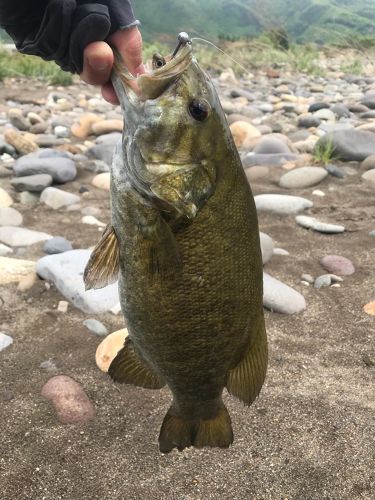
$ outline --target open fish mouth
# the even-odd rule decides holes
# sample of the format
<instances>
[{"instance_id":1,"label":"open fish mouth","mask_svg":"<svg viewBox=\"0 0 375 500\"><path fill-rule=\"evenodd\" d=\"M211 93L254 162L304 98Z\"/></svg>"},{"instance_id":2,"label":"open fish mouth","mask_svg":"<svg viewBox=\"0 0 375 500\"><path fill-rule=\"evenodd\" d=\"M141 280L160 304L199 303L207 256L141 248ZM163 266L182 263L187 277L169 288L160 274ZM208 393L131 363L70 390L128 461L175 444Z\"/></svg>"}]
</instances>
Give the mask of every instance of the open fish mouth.
<instances>
[{"instance_id":1,"label":"open fish mouth","mask_svg":"<svg viewBox=\"0 0 375 500\"><path fill-rule=\"evenodd\" d=\"M183 42L179 41L179 44L174 53L159 59L159 64L153 64L154 68L152 71L136 76L131 75L124 65L121 57L118 52L114 50L115 55L114 70L112 76L112 80L116 90L118 89L121 84L127 95L128 100L134 105L146 100L160 97L164 90L186 70L192 61L192 48L190 40L186 33L180 33L179 40L183 34Z\"/></svg>"}]
</instances>

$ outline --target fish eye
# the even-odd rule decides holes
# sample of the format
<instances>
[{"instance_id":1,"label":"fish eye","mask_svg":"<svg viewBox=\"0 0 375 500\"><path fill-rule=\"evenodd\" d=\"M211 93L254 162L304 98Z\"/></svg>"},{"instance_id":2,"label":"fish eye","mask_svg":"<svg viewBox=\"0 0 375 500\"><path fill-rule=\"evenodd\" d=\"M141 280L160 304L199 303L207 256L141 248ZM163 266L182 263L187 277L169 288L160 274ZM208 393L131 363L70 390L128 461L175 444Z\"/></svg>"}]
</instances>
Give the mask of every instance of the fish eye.
<instances>
[{"instance_id":1,"label":"fish eye","mask_svg":"<svg viewBox=\"0 0 375 500\"><path fill-rule=\"evenodd\" d=\"M203 122L207 119L210 113L210 109L211 109L209 104L206 100L202 99L193 99L190 103L188 108L189 110L190 115L197 121Z\"/></svg>"}]
</instances>

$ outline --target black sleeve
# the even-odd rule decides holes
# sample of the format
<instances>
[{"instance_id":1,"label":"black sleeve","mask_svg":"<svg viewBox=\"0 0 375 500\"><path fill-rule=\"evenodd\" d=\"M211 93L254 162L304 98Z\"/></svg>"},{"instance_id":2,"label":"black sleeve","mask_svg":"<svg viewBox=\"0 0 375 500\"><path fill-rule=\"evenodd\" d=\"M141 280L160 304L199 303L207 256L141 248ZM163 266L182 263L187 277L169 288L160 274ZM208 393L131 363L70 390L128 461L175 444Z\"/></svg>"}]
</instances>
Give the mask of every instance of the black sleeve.
<instances>
[{"instance_id":1,"label":"black sleeve","mask_svg":"<svg viewBox=\"0 0 375 500\"><path fill-rule=\"evenodd\" d=\"M26 0L0 0L0 24L12 38L20 52L39 56L46 60L54 60L65 70L74 73L81 73L83 65L83 51L86 45L94 41L104 40L111 34L120 29L128 28L139 24L135 17L129 0L101 0L96 2L88 0L44 0L40 1Z\"/></svg>"}]
</instances>

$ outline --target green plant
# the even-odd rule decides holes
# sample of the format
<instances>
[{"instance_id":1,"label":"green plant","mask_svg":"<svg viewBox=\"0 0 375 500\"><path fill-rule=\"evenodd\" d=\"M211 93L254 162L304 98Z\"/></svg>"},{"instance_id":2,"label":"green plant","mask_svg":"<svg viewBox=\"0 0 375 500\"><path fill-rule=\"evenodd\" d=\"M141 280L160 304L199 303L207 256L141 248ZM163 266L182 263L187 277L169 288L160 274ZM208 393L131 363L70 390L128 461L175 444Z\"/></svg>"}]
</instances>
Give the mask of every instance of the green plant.
<instances>
[{"instance_id":1,"label":"green plant","mask_svg":"<svg viewBox=\"0 0 375 500\"><path fill-rule=\"evenodd\" d=\"M314 157L317 162L322 163L326 165L335 159L335 149L331 139L329 139L325 141L319 141L316 145L314 149Z\"/></svg>"},{"instance_id":2,"label":"green plant","mask_svg":"<svg viewBox=\"0 0 375 500\"><path fill-rule=\"evenodd\" d=\"M363 74L363 65L360 59L356 58L353 61L347 64L341 66L341 70L345 73L347 73L355 75L359 75Z\"/></svg>"},{"instance_id":3,"label":"green plant","mask_svg":"<svg viewBox=\"0 0 375 500\"><path fill-rule=\"evenodd\" d=\"M15 52L10 52L5 49L0 47L0 81L7 77L20 77L37 78L45 81L49 84L60 85L70 85L73 81L72 74L63 71L53 62L46 62L39 58L38 57L25 55Z\"/></svg>"}]
</instances>

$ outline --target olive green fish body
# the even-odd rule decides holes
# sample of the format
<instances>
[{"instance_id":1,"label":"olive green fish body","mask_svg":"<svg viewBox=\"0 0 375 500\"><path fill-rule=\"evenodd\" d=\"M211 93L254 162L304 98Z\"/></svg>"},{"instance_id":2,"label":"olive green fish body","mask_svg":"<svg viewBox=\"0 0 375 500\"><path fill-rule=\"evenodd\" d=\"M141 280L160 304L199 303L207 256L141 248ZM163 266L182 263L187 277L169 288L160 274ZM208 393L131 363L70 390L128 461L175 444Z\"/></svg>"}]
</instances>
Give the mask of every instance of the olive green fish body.
<instances>
[{"instance_id":1,"label":"olive green fish body","mask_svg":"<svg viewBox=\"0 0 375 500\"><path fill-rule=\"evenodd\" d=\"M187 52L175 65L181 69L177 77L157 69L166 81L165 88L158 82L158 95L140 102L125 89L125 95L118 81L115 86L124 109L127 130L113 160L111 183L112 228L118 245L119 286L122 309L128 323L129 340L112 363L109 372L114 380L154 388L162 387L166 382L173 395L173 403L164 420L159 440L162 451L189 446L228 446L233 440L230 418L221 398L224 387L247 404L251 403L258 394L263 383L267 364L267 350L262 305L262 265L256 209L251 191L213 85Z\"/></svg>"}]
</instances>

